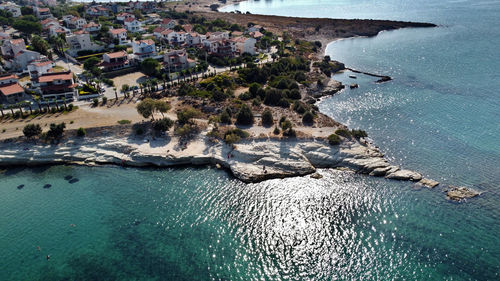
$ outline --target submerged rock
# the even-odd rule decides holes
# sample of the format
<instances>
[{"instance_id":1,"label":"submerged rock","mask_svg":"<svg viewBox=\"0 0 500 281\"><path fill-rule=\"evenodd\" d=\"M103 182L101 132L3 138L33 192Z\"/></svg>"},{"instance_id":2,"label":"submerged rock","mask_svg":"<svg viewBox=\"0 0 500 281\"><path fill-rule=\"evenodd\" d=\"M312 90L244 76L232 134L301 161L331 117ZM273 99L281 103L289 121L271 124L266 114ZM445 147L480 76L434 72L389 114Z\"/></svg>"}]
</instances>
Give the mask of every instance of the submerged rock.
<instances>
[{"instance_id":1,"label":"submerged rock","mask_svg":"<svg viewBox=\"0 0 500 281\"><path fill-rule=\"evenodd\" d=\"M433 188L440 184L439 183L439 182L429 179L423 178L416 184L430 188Z\"/></svg>"},{"instance_id":2,"label":"submerged rock","mask_svg":"<svg viewBox=\"0 0 500 281\"><path fill-rule=\"evenodd\" d=\"M351 84L350 85L350 89L354 89L359 87L359 85L355 83Z\"/></svg>"},{"instance_id":3,"label":"submerged rock","mask_svg":"<svg viewBox=\"0 0 500 281\"><path fill-rule=\"evenodd\" d=\"M70 180L74 177L70 175L68 175L64 177L64 179L69 181Z\"/></svg>"},{"instance_id":4,"label":"submerged rock","mask_svg":"<svg viewBox=\"0 0 500 281\"><path fill-rule=\"evenodd\" d=\"M72 184L77 182L80 180L78 178L74 178L68 181L71 185Z\"/></svg>"},{"instance_id":5,"label":"submerged rock","mask_svg":"<svg viewBox=\"0 0 500 281\"><path fill-rule=\"evenodd\" d=\"M17 189L21 189L26 185L22 184L20 185L19 186L18 184Z\"/></svg>"},{"instance_id":6,"label":"submerged rock","mask_svg":"<svg viewBox=\"0 0 500 281\"><path fill-rule=\"evenodd\" d=\"M399 180L403 180L420 181L422 178L421 174L408 170L399 170L392 173L386 175L386 178L389 179Z\"/></svg>"},{"instance_id":7,"label":"submerged rock","mask_svg":"<svg viewBox=\"0 0 500 281\"><path fill-rule=\"evenodd\" d=\"M46 184L42 187L45 189L47 189L51 187L53 185L49 184Z\"/></svg>"},{"instance_id":8,"label":"submerged rock","mask_svg":"<svg viewBox=\"0 0 500 281\"><path fill-rule=\"evenodd\" d=\"M462 187L452 186L450 185L448 190L447 191L447 199L450 200L457 201L461 201L465 199L472 198L477 196L481 193L477 191L466 187Z\"/></svg>"}]
</instances>

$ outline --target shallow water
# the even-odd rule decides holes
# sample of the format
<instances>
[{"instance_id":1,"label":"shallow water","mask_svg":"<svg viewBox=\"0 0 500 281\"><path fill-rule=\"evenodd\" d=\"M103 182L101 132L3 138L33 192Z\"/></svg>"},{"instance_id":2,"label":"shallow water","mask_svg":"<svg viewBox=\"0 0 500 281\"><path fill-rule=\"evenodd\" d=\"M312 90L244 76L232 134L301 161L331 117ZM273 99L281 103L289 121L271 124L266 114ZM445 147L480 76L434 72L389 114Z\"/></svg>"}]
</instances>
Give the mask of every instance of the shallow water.
<instances>
[{"instance_id":1,"label":"shallow water","mask_svg":"<svg viewBox=\"0 0 500 281\"><path fill-rule=\"evenodd\" d=\"M335 77L346 83L358 82L361 88L345 91L320 103L321 110L354 128L363 128L392 161L445 183L433 190L419 189L410 183L385 180L332 170L322 170L323 179L315 180L308 177L268 181L257 184L243 184L222 171L209 168L163 169L58 166L33 169L10 169L0 174L0 280L498 280L500 272L500 245L498 220L500 216L499 79L495 71L500 63L495 46L500 45L500 31L490 27L498 25L499 3L480 1L258 1L248 4L252 12L287 15L376 18L428 21L440 24L439 28L402 30L383 33L374 38L338 41L328 47L328 54L352 67L392 76L395 81L376 85L373 78L358 74L355 80L348 77L348 72ZM459 204L445 201L443 191L446 184L469 185L484 192L480 197ZM71 184L68 176L80 180Z\"/></svg>"}]
</instances>

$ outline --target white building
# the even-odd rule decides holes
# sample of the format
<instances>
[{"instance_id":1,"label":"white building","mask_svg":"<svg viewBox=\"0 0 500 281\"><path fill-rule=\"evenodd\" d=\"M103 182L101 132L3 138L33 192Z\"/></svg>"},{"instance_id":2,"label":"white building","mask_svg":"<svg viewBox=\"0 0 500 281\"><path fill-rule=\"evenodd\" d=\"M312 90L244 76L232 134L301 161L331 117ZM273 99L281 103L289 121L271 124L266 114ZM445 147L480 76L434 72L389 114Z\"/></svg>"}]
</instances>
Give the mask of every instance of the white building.
<instances>
[{"instance_id":1,"label":"white building","mask_svg":"<svg viewBox=\"0 0 500 281\"><path fill-rule=\"evenodd\" d=\"M141 22L140 22L134 18L127 18L129 19L125 19L124 23L125 27L126 30L130 32L142 32L143 30Z\"/></svg>"},{"instance_id":2,"label":"white building","mask_svg":"<svg viewBox=\"0 0 500 281\"><path fill-rule=\"evenodd\" d=\"M257 41L254 38L238 37L231 40L235 42L237 52L241 55L244 53L247 53L253 55L257 54L256 50L255 45Z\"/></svg>"},{"instance_id":3,"label":"white building","mask_svg":"<svg viewBox=\"0 0 500 281\"><path fill-rule=\"evenodd\" d=\"M37 77L33 82L33 86L36 92L41 95L42 99L46 98L52 100L60 100L64 97L67 101L72 101L77 93L76 89L77 85L74 81L73 74L70 70L66 72L52 73L43 74Z\"/></svg>"},{"instance_id":4,"label":"white building","mask_svg":"<svg viewBox=\"0 0 500 281\"><path fill-rule=\"evenodd\" d=\"M190 46L203 44L203 40L204 42L206 40L206 36L195 32L191 32L191 33L186 34L186 38L185 43Z\"/></svg>"},{"instance_id":5,"label":"white building","mask_svg":"<svg viewBox=\"0 0 500 281\"><path fill-rule=\"evenodd\" d=\"M26 44L24 40L25 39L9 39L4 41L3 45L0 47L2 54L4 58L11 58L13 57L21 51L26 49Z\"/></svg>"},{"instance_id":6,"label":"white building","mask_svg":"<svg viewBox=\"0 0 500 281\"><path fill-rule=\"evenodd\" d=\"M177 21L173 19L166 19L166 18L162 20L161 26L168 29L172 29L177 25Z\"/></svg>"},{"instance_id":7,"label":"white building","mask_svg":"<svg viewBox=\"0 0 500 281\"><path fill-rule=\"evenodd\" d=\"M28 50L22 50L16 54L12 59L5 62L5 65L11 69L18 71L22 71L27 70L27 65L33 61L38 60L42 58L41 54L37 52Z\"/></svg>"},{"instance_id":8,"label":"white building","mask_svg":"<svg viewBox=\"0 0 500 281\"><path fill-rule=\"evenodd\" d=\"M87 9L86 12L88 16L92 16L96 17L103 16L108 17L109 15L110 10L106 8L101 5L96 5L98 6L92 6Z\"/></svg>"},{"instance_id":9,"label":"white building","mask_svg":"<svg viewBox=\"0 0 500 281\"><path fill-rule=\"evenodd\" d=\"M71 30L67 29L69 28L54 25L49 28L49 35L52 36L57 36L60 34L65 34L66 36L71 35Z\"/></svg>"},{"instance_id":10,"label":"white building","mask_svg":"<svg viewBox=\"0 0 500 281\"><path fill-rule=\"evenodd\" d=\"M19 17L22 15L21 12L20 8L17 4L10 2L7 2L0 4L0 10L3 10L11 13L13 17Z\"/></svg>"},{"instance_id":11,"label":"white building","mask_svg":"<svg viewBox=\"0 0 500 281\"><path fill-rule=\"evenodd\" d=\"M64 17L63 15L63 20L68 28L75 29L82 29L85 24L87 24L86 20L82 18L73 16L74 15L65 15Z\"/></svg>"},{"instance_id":12,"label":"white building","mask_svg":"<svg viewBox=\"0 0 500 281\"><path fill-rule=\"evenodd\" d=\"M155 57L156 55L156 49L154 41L150 39L146 39L148 40L141 40L132 42L133 53L137 59L142 61L143 60L150 57Z\"/></svg>"},{"instance_id":13,"label":"white building","mask_svg":"<svg viewBox=\"0 0 500 281\"><path fill-rule=\"evenodd\" d=\"M116 20L122 22L122 23L126 21L124 20L130 19L128 18L135 19L135 15L128 13L124 12L122 13L121 13L117 15L116 16Z\"/></svg>"},{"instance_id":14,"label":"white building","mask_svg":"<svg viewBox=\"0 0 500 281\"><path fill-rule=\"evenodd\" d=\"M166 53L165 52L163 59L165 68L170 72L171 71L179 71L185 69L194 67L197 63L193 60L189 59L187 54L185 50L172 50Z\"/></svg>"},{"instance_id":15,"label":"white building","mask_svg":"<svg viewBox=\"0 0 500 281\"><path fill-rule=\"evenodd\" d=\"M78 31L69 36L66 37L66 41L70 49L68 51L72 56L76 56L79 51L87 50L92 51L98 51L103 49L103 47L91 41L89 33L85 31Z\"/></svg>"},{"instance_id":16,"label":"white building","mask_svg":"<svg viewBox=\"0 0 500 281\"><path fill-rule=\"evenodd\" d=\"M39 19L43 19L52 18L52 15L49 8L34 7L34 11L36 15Z\"/></svg>"},{"instance_id":17,"label":"white building","mask_svg":"<svg viewBox=\"0 0 500 281\"><path fill-rule=\"evenodd\" d=\"M35 60L28 64L27 68L31 79L35 79L39 76L43 74L49 73L51 69L55 66L55 62L54 62L50 60Z\"/></svg>"},{"instance_id":18,"label":"white building","mask_svg":"<svg viewBox=\"0 0 500 281\"><path fill-rule=\"evenodd\" d=\"M131 66L130 62L128 58L128 55L126 51L118 51L120 52L108 53L103 55L103 61L100 65L104 71L112 71L121 69L126 68Z\"/></svg>"},{"instance_id":19,"label":"white building","mask_svg":"<svg viewBox=\"0 0 500 281\"><path fill-rule=\"evenodd\" d=\"M98 24L94 22L89 22L89 23L84 25L83 28L85 31L90 33L97 32L101 30L101 24Z\"/></svg>"},{"instance_id":20,"label":"white building","mask_svg":"<svg viewBox=\"0 0 500 281\"><path fill-rule=\"evenodd\" d=\"M209 33L209 39L229 39L229 32L225 31L223 32L215 32Z\"/></svg>"},{"instance_id":21,"label":"white building","mask_svg":"<svg viewBox=\"0 0 500 281\"><path fill-rule=\"evenodd\" d=\"M117 39L118 40L118 44L121 45L129 43L127 36L127 30L123 28L118 28L120 29L111 29L108 31L111 35L113 39Z\"/></svg>"}]
</instances>

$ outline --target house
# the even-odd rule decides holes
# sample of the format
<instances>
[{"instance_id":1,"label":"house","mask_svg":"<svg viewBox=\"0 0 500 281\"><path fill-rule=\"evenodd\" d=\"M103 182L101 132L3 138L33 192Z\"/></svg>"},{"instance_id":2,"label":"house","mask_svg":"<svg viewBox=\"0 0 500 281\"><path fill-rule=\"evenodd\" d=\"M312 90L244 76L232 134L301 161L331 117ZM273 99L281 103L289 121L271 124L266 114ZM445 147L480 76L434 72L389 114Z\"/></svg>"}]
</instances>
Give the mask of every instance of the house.
<instances>
[{"instance_id":1,"label":"house","mask_svg":"<svg viewBox=\"0 0 500 281\"><path fill-rule=\"evenodd\" d=\"M78 31L69 36L66 37L66 41L69 47L68 53L73 56L76 56L80 50L81 51L87 50L90 51L98 51L103 49L103 47L91 41L90 36L88 32L81 30L83 31Z\"/></svg>"},{"instance_id":2,"label":"house","mask_svg":"<svg viewBox=\"0 0 500 281\"><path fill-rule=\"evenodd\" d=\"M87 24L83 25L83 30L87 32L92 33L97 32L101 30L101 24L98 24L94 22L90 22Z\"/></svg>"},{"instance_id":3,"label":"house","mask_svg":"<svg viewBox=\"0 0 500 281\"><path fill-rule=\"evenodd\" d=\"M84 25L87 24L86 20L82 18L73 16L74 15L65 15L64 17L63 15L63 20L66 26L67 27L71 29L79 29L83 28Z\"/></svg>"},{"instance_id":4,"label":"house","mask_svg":"<svg viewBox=\"0 0 500 281\"><path fill-rule=\"evenodd\" d=\"M7 2L0 4L0 10L3 10L12 14L12 17L19 17L22 15L21 12L20 8L17 4L10 2Z\"/></svg>"},{"instance_id":5,"label":"house","mask_svg":"<svg viewBox=\"0 0 500 281\"><path fill-rule=\"evenodd\" d=\"M195 32L190 33L186 34L186 38L185 43L189 46L201 45L206 39L206 36Z\"/></svg>"},{"instance_id":6,"label":"house","mask_svg":"<svg viewBox=\"0 0 500 281\"><path fill-rule=\"evenodd\" d=\"M52 15L49 8L34 7L34 11L36 15L39 19L43 19L52 18Z\"/></svg>"},{"instance_id":7,"label":"house","mask_svg":"<svg viewBox=\"0 0 500 281\"><path fill-rule=\"evenodd\" d=\"M262 26L258 25L254 25L250 27L246 30L249 32L253 32L260 31L262 28Z\"/></svg>"},{"instance_id":8,"label":"house","mask_svg":"<svg viewBox=\"0 0 500 281\"><path fill-rule=\"evenodd\" d=\"M129 67L131 66L130 62L128 58L128 55L126 51L121 51L117 52L109 53L103 55L103 61L100 65L104 71L110 71L117 70Z\"/></svg>"},{"instance_id":9,"label":"house","mask_svg":"<svg viewBox=\"0 0 500 281\"><path fill-rule=\"evenodd\" d=\"M262 38L265 35L258 31L254 31L256 32L251 32L249 33L250 37L254 38L258 40Z\"/></svg>"},{"instance_id":10,"label":"house","mask_svg":"<svg viewBox=\"0 0 500 281\"><path fill-rule=\"evenodd\" d=\"M166 18L162 20L161 26L168 29L172 29L177 25L177 21L173 19L166 19Z\"/></svg>"},{"instance_id":11,"label":"house","mask_svg":"<svg viewBox=\"0 0 500 281\"><path fill-rule=\"evenodd\" d=\"M185 69L194 67L197 63L193 60L189 59L187 54L185 50L173 50L164 54L163 60L164 62L165 69L168 69L169 73L171 71L179 71Z\"/></svg>"},{"instance_id":12,"label":"house","mask_svg":"<svg viewBox=\"0 0 500 281\"><path fill-rule=\"evenodd\" d=\"M5 40L3 44L0 48L2 54L4 58L11 58L13 57L22 50L26 50L26 45L24 39L8 39L10 40Z\"/></svg>"},{"instance_id":13,"label":"house","mask_svg":"<svg viewBox=\"0 0 500 281\"><path fill-rule=\"evenodd\" d=\"M243 35L243 32L237 31L232 31L231 33L231 37L239 37Z\"/></svg>"},{"instance_id":14,"label":"house","mask_svg":"<svg viewBox=\"0 0 500 281\"><path fill-rule=\"evenodd\" d=\"M77 85L74 80L72 71L67 71L65 72L49 73L43 74L37 77L33 82L33 87L35 88L35 92L41 95L42 99L56 100L60 100L64 97L67 101L72 101L77 93L76 90Z\"/></svg>"},{"instance_id":15,"label":"house","mask_svg":"<svg viewBox=\"0 0 500 281\"><path fill-rule=\"evenodd\" d=\"M52 61L47 59L43 60L37 60L30 62L27 66L28 71L31 78L31 79L35 79L39 76L43 74L49 73L55 65L56 64Z\"/></svg>"},{"instance_id":16,"label":"house","mask_svg":"<svg viewBox=\"0 0 500 281\"><path fill-rule=\"evenodd\" d=\"M19 102L23 100L25 95L25 91L18 83L18 76L11 74L0 76L0 96L2 101L13 104Z\"/></svg>"},{"instance_id":17,"label":"house","mask_svg":"<svg viewBox=\"0 0 500 281\"><path fill-rule=\"evenodd\" d=\"M141 32L143 31L141 22L140 22L134 18L128 18L124 20L125 29L130 32Z\"/></svg>"},{"instance_id":18,"label":"house","mask_svg":"<svg viewBox=\"0 0 500 281\"><path fill-rule=\"evenodd\" d=\"M213 32L206 35L210 38L208 39L229 39L229 32L225 31L221 32Z\"/></svg>"},{"instance_id":19,"label":"house","mask_svg":"<svg viewBox=\"0 0 500 281\"><path fill-rule=\"evenodd\" d=\"M236 44L237 43L232 40L213 38L211 38L204 41L204 45L208 52L214 55L222 57L232 57L237 50L236 48Z\"/></svg>"},{"instance_id":20,"label":"house","mask_svg":"<svg viewBox=\"0 0 500 281\"><path fill-rule=\"evenodd\" d=\"M136 58L141 61L147 58L156 56L156 49L154 41L150 39L146 39L148 40L144 40L134 41L132 44L133 52Z\"/></svg>"},{"instance_id":21,"label":"house","mask_svg":"<svg viewBox=\"0 0 500 281\"><path fill-rule=\"evenodd\" d=\"M131 19L129 18L135 19L135 15L128 13L124 12L122 13L121 13L117 15L116 16L116 20L122 23L124 23L126 19Z\"/></svg>"},{"instance_id":22,"label":"house","mask_svg":"<svg viewBox=\"0 0 500 281\"><path fill-rule=\"evenodd\" d=\"M60 34L71 35L71 30L70 30L67 28L59 26L54 26L56 25L49 27L49 35L52 36L58 36Z\"/></svg>"},{"instance_id":23,"label":"house","mask_svg":"<svg viewBox=\"0 0 500 281\"><path fill-rule=\"evenodd\" d=\"M51 27L55 26L59 27L60 25L57 19L52 18L48 18L43 20L39 23L42 25L42 29L45 31L48 31Z\"/></svg>"},{"instance_id":24,"label":"house","mask_svg":"<svg viewBox=\"0 0 500 281\"><path fill-rule=\"evenodd\" d=\"M135 9L140 10L143 12L148 13L153 12L156 8L156 3L153 1L129 1L128 5L132 10Z\"/></svg>"},{"instance_id":25,"label":"house","mask_svg":"<svg viewBox=\"0 0 500 281\"><path fill-rule=\"evenodd\" d=\"M42 58L41 54L35 51L25 50L21 50L11 59L5 62L5 65L13 70L19 71L23 71L27 69L27 65L33 61L38 60Z\"/></svg>"},{"instance_id":26,"label":"house","mask_svg":"<svg viewBox=\"0 0 500 281\"><path fill-rule=\"evenodd\" d=\"M172 44L180 44L178 45L184 44L185 40L186 42L186 37L187 33L183 31L178 31L180 32L171 33L170 32L171 36L169 36L169 43Z\"/></svg>"},{"instance_id":27,"label":"house","mask_svg":"<svg viewBox=\"0 0 500 281\"><path fill-rule=\"evenodd\" d=\"M127 30L123 28L120 28L116 29L111 29L108 31L113 39L118 40L118 44L121 45L126 44L129 42L127 36Z\"/></svg>"},{"instance_id":28,"label":"house","mask_svg":"<svg viewBox=\"0 0 500 281\"><path fill-rule=\"evenodd\" d=\"M242 54L247 53L253 55L257 54L255 46L257 40L253 38L239 37L238 37L231 40L235 42L237 52L241 55Z\"/></svg>"},{"instance_id":29,"label":"house","mask_svg":"<svg viewBox=\"0 0 500 281\"><path fill-rule=\"evenodd\" d=\"M190 33L193 31L193 26L190 24L186 24L182 26L185 32Z\"/></svg>"},{"instance_id":30,"label":"house","mask_svg":"<svg viewBox=\"0 0 500 281\"><path fill-rule=\"evenodd\" d=\"M88 8L87 8L86 12L88 16L98 17L101 16L108 17L109 15L110 10L107 8L101 5L95 5L97 6L92 6Z\"/></svg>"}]
</instances>

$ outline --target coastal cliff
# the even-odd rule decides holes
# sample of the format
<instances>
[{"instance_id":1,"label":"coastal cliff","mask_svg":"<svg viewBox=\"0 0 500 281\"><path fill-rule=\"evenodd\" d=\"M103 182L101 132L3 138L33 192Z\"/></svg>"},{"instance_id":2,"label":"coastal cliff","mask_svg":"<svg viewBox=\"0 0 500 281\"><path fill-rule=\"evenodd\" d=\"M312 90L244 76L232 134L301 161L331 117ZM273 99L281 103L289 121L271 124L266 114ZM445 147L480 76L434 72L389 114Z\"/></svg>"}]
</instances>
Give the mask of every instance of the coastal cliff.
<instances>
[{"instance_id":1,"label":"coastal cliff","mask_svg":"<svg viewBox=\"0 0 500 281\"><path fill-rule=\"evenodd\" d=\"M245 182L259 182L267 179L300 176L314 173L317 168L331 168L342 167L373 176L384 176L389 179L416 181L426 185L427 181L418 173L402 169L387 162L380 151L368 143L345 139L340 145L332 146L322 139L282 139L256 138L243 141L233 146L220 142L215 142L204 134L200 134L197 138L186 144L179 146L179 140L168 136L164 138L134 137L124 134L114 134L109 134L82 138L65 138L57 145L37 143L21 140L6 140L1 145L0 166L54 164L79 164L84 165L113 164L135 166L156 166L163 167L183 165L219 165L228 169L237 178Z\"/></svg>"}]
</instances>

